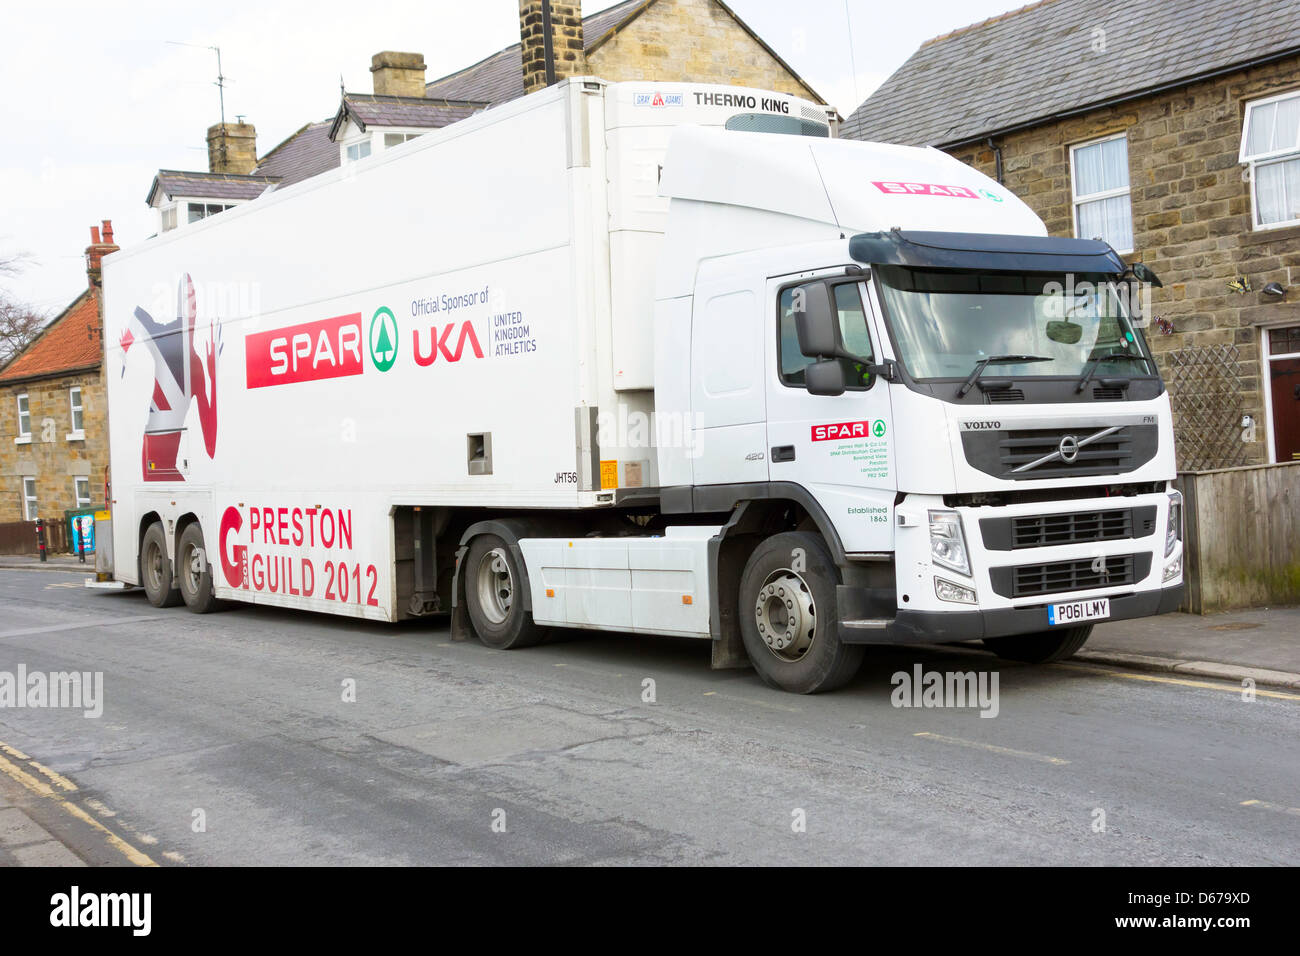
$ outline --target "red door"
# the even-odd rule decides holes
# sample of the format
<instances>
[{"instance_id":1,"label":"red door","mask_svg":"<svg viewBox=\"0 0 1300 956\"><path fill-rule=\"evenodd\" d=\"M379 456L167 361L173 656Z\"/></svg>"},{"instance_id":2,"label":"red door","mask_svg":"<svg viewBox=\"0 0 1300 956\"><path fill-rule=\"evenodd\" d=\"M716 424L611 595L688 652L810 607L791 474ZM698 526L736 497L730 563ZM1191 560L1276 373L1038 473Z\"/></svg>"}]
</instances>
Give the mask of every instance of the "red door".
<instances>
[{"instance_id":1,"label":"red door","mask_svg":"<svg viewBox=\"0 0 1300 956\"><path fill-rule=\"evenodd\" d=\"M1275 453L1277 462L1300 460L1300 358L1271 359L1270 368L1272 411Z\"/></svg>"}]
</instances>

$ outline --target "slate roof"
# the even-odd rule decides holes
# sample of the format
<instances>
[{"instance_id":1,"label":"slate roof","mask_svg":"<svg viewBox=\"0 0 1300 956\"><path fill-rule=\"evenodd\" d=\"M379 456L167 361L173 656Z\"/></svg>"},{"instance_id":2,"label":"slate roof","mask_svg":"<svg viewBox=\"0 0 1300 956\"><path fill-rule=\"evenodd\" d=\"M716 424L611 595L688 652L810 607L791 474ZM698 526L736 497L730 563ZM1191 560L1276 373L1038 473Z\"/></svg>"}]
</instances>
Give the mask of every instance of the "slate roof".
<instances>
[{"instance_id":1,"label":"slate roof","mask_svg":"<svg viewBox=\"0 0 1300 956\"><path fill-rule=\"evenodd\" d=\"M267 188L279 182L277 177L266 175L244 175L168 170L159 170L152 184L146 200L151 206L159 192L168 197L181 196L209 199L249 200L261 195Z\"/></svg>"},{"instance_id":2,"label":"slate roof","mask_svg":"<svg viewBox=\"0 0 1300 956\"><path fill-rule=\"evenodd\" d=\"M524 96L522 64L522 44L516 43L466 68L426 84L426 96L464 100L482 101L495 105ZM589 54L657 0L626 0L607 9L583 18L584 49Z\"/></svg>"},{"instance_id":3,"label":"slate roof","mask_svg":"<svg viewBox=\"0 0 1300 956\"><path fill-rule=\"evenodd\" d=\"M340 166L339 148L329 137L333 119L327 119L319 122L306 124L261 158L255 174L277 177L281 186L288 186Z\"/></svg>"},{"instance_id":4,"label":"slate roof","mask_svg":"<svg viewBox=\"0 0 1300 956\"><path fill-rule=\"evenodd\" d=\"M481 101L450 100L439 98L344 93L340 106L329 131L331 141L336 137L345 120L350 118L364 130L369 126L390 127L440 128L465 118L485 108L489 104Z\"/></svg>"},{"instance_id":5,"label":"slate roof","mask_svg":"<svg viewBox=\"0 0 1300 956\"><path fill-rule=\"evenodd\" d=\"M88 288L75 300L21 353L0 371L0 384L55 375L98 366L101 361L98 297Z\"/></svg>"},{"instance_id":6,"label":"slate roof","mask_svg":"<svg viewBox=\"0 0 1300 956\"><path fill-rule=\"evenodd\" d=\"M1300 4L1293 0L1133 0L1045 0L928 41L851 115L840 131L843 137L913 145L955 146L997 134L1049 122L1120 99L1132 99L1237 68L1246 63L1300 52ZM1104 41L1104 53L1093 50Z\"/></svg>"}]
</instances>

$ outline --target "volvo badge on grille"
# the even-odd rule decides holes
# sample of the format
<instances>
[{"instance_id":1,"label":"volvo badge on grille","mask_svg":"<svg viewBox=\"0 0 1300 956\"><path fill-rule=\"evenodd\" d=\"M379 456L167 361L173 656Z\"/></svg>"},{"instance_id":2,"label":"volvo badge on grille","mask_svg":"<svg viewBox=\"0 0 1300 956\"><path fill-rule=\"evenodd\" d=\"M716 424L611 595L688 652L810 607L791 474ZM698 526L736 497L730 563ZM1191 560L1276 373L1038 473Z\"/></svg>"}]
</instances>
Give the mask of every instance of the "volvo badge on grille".
<instances>
[{"instance_id":1,"label":"volvo badge on grille","mask_svg":"<svg viewBox=\"0 0 1300 956\"><path fill-rule=\"evenodd\" d=\"M1059 442L1058 448L1061 460L1066 463L1072 463L1078 458L1079 452L1079 443L1075 436L1071 435L1065 435Z\"/></svg>"}]
</instances>

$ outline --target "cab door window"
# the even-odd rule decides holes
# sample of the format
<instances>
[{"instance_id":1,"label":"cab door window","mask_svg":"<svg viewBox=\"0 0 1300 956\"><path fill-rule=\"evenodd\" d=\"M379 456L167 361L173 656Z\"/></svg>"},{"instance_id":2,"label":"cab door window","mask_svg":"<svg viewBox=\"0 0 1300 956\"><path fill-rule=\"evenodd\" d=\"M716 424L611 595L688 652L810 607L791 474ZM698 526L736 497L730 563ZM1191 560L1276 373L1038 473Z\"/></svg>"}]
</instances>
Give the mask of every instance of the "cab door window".
<instances>
[{"instance_id":1,"label":"cab door window","mask_svg":"<svg viewBox=\"0 0 1300 956\"><path fill-rule=\"evenodd\" d=\"M780 294L779 307L779 322L780 380L787 386L800 388L805 387L805 369L818 360L803 355L799 348L795 324L796 309L803 300L802 292L814 283L785 288ZM859 283L845 282L831 287L831 297L838 314L842 339L845 349L873 363L874 355ZM862 390L871 386L872 380L863 364L846 359L838 359L844 369L846 386L850 389Z\"/></svg>"}]
</instances>

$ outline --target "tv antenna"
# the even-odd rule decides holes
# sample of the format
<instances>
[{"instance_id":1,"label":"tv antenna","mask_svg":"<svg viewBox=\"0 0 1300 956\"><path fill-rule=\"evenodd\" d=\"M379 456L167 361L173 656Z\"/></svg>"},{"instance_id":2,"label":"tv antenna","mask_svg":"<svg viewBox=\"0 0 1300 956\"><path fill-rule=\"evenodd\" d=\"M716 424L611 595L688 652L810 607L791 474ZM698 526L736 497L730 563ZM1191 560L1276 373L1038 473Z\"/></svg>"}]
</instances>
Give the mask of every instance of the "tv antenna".
<instances>
[{"instance_id":1,"label":"tv antenna","mask_svg":"<svg viewBox=\"0 0 1300 956\"><path fill-rule=\"evenodd\" d=\"M218 86L219 96L220 117L223 130L225 125L224 102L224 90L226 79L222 71L221 52L220 47L188 43L180 41L165 41L169 44L185 46L198 49L206 49L215 52L217 63L217 77L214 85Z\"/></svg>"}]
</instances>

